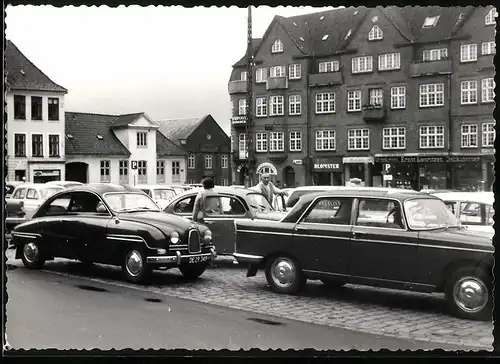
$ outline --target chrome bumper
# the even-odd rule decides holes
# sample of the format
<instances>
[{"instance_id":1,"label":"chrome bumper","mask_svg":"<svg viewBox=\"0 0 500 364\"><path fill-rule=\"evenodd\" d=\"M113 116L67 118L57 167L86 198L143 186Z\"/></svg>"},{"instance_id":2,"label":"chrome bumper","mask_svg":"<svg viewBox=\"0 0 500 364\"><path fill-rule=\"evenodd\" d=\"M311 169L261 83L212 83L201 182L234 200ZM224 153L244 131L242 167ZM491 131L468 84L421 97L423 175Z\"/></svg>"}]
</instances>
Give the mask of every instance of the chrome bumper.
<instances>
[{"instance_id":1,"label":"chrome bumper","mask_svg":"<svg viewBox=\"0 0 500 364\"><path fill-rule=\"evenodd\" d=\"M244 254L238 253L234 253L233 255L238 262L241 263L259 263L264 258L263 256Z\"/></svg>"},{"instance_id":2,"label":"chrome bumper","mask_svg":"<svg viewBox=\"0 0 500 364\"><path fill-rule=\"evenodd\" d=\"M182 255L180 251L176 251L176 256L148 256L146 259L147 263L158 264L173 264L180 265L184 261L188 260L189 258L196 257L209 257L208 261L215 259L217 256L217 254L214 247L211 247L209 253L204 253L192 254Z\"/></svg>"}]
</instances>

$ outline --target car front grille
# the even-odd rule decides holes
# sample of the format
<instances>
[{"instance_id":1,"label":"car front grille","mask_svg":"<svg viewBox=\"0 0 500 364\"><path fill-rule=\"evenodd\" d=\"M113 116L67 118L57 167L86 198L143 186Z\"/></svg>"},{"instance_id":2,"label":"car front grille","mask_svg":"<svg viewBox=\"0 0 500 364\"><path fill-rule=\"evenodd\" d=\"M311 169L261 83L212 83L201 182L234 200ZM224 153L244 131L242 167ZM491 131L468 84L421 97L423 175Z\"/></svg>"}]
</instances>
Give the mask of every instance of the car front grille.
<instances>
[{"instance_id":1,"label":"car front grille","mask_svg":"<svg viewBox=\"0 0 500 364\"><path fill-rule=\"evenodd\" d=\"M197 230L191 230L189 231L188 240L188 248L190 253L199 253L201 250L201 245L200 238L199 234Z\"/></svg>"}]
</instances>

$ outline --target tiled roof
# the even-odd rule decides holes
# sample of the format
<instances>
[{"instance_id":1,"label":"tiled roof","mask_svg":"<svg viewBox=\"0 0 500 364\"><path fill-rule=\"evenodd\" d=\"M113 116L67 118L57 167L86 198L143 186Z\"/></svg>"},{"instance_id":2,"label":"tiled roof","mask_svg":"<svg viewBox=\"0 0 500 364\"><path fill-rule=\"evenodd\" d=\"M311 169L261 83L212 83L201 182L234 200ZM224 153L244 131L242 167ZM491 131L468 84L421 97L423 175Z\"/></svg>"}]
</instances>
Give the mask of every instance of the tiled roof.
<instances>
[{"instance_id":1,"label":"tiled roof","mask_svg":"<svg viewBox=\"0 0 500 364\"><path fill-rule=\"evenodd\" d=\"M259 47L261 43L262 39L260 38L256 38L252 39L252 49L254 53L254 57L256 51ZM246 66L247 62L246 52L245 55L237 62L232 66L235 67L239 67Z\"/></svg>"},{"instance_id":2,"label":"tiled roof","mask_svg":"<svg viewBox=\"0 0 500 364\"><path fill-rule=\"evenodd\" d=\"M180 145L180 139L187 139L208 115L206 115L200 118L175 119L156 121L155 122L159 127L159 131L165 136L172 141L178 145Z\"/></svg>"},{"instance_id":3,"label":"tiled roof","mask_svg":"<svg viewBox=\"0 0 500 364\"><path fill-rule=\"evenodd\" d=\"M68 93L67 89L59 85L54 82L38 68L16 47L12 41L8 40L7 39L5 53L5 64L7 76L7 87L12 90L43 91L61 92Z\"/></svg>"},{"instance_id":4,"label":"tiled roof","mask_svg":"<svg viewBox=\"0 0 500 364\"><path fill-rule=\"evenodd\" d=\"M117 115L108 115L70 112L66 112L65 115L66 134L65 139L65 153L68 155L116 155L130 156L130 153L127 148L123 145L110 128ZM102 136L102 139L98 138L98 135ZM73 137L69 138L70 134Z\"/></svg>"},{"instance_id":5,"label":"tiled roof","mask_svg":"<svg viewBox=\"0 0 500 364\"><path fill-rule=\"evenodd\" d=\"M113 122L111 126L111 127L115 128L122 127L126 127L131 123L141 116L145 115L142 111L141 113L136 113L119 115Z\"/></svg>"},{"instance_id":6,"label":"tiled roof","mask_svg":"<svg viewBox=\"0 0 500 364\"><path fill-rule=\"evenodd\" d=\"M163 135L160 131L157 130L156 135L156 148L158 156L184 156L188 153L186 151Z\"/></svg>"}]
</instances>

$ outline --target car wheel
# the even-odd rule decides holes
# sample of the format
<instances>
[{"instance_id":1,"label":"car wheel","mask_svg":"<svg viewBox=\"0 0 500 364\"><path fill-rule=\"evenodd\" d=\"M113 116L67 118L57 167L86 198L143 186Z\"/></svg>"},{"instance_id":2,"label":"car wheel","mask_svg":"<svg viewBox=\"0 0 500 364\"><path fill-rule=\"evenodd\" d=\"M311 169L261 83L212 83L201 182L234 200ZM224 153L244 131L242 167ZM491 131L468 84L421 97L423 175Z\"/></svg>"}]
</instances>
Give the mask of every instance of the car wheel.
<instances>
[{"instance_id":1,"label":"car wheel","mask_svg":"<svg viewBox=\"0 0 500 364\"><path fill-rule=\"evenodd\" d=\"M280 293L292 294L297 292L304 286L306 281L300 268L295 260L286 256L279 256L269 260L266 269L266 278L268 283L273 291Z\"/></svg>"},{"instance_id":2,"label":"car wheel","mask_svg":"<svg viewBox=\"0 0 500 364\"><path fill-rule=\"evenodd\" d=\"M195 280L203 274L206 269L208 265L208 263L188 264L182 263L184 264L179 265L179 269L183 276L189 280Z\"/></svg>"},{"instance_id":3,"label":"car wheel","mask_svg":"<svg viewBox=\"0 0 500 364\"><path fill-rule=\"evenodd\" d=\"M143 252L140 248L135 247L128 250L124 257L124 260L122 268L124 273L127 280L133 283L141 283L146 281L149 277L152 271L151 266L147 265L145 256Z\"/></svg>"},{"instance_id":4,"label":"car wheel","mask_svg":"<svg viewBox=\"0 0 500 364\"><path fill-rule=\"evenodd\" d=\"M333 280L321 279L321 281L326 287L334 289L337 288L343 287L346 283L341 281Z\"/></svg>"},{"instance_id":5,"label":"car wheel","mask_svg":"<svg viewBox=\"0 0 500 364\"><path fill-rule=\"evenodd\" d=\"M23 245L21 258L24 266L30 269L41 269L45 263L45 259L42 257L42 253L40 247L36 241L32 241Z\"/></svg>"},{"instance_id":6,"label":"car wheel","mask_svg":"<svg viewBox=\"0 0 500 364\"><path fill-rule=\"evenodd\" d=\"M459 317L474 320L486 320L488 321L492 319L492 278L482 268L476 267L464 267L455 271L450 277L447 283L445 291L445 295L447 303L452 313Z\"/></svg>"}]
</instances>

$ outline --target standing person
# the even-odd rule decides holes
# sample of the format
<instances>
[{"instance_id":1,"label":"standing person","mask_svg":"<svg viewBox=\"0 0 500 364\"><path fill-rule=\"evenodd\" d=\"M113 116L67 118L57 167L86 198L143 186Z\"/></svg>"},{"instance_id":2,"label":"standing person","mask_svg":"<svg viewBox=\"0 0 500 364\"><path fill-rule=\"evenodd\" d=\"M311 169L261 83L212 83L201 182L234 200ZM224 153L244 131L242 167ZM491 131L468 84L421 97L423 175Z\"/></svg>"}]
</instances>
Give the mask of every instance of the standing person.
<instances>
[{"instance_id":1,"label":"standing person","mask_svg":"<svg viewBox=\"0 0 500 364\"><path fill-rule=\"evenodd\" d=\"M209 209L206 203L206 198L209 193L213 190L214 186L214 182L212 178L208 177L202 180L203 190L199 192L195 200L193 210L193 218L192 216L193 221L204 223L204 212Z\"/></svg>"},{"instance_id":2,"label":"standing person","mask_svg":"<svg viewBox=\"0 0 500 364\"><path fill-rule=\"evenodd\" d=\"M270 173L262 173L260 176L260 183L255 186L251 188L262 193L268 200L271 205L273 205L274 195L287 195L287 193L276 187L270 180Z\"/></svg>"}]
</instances>

